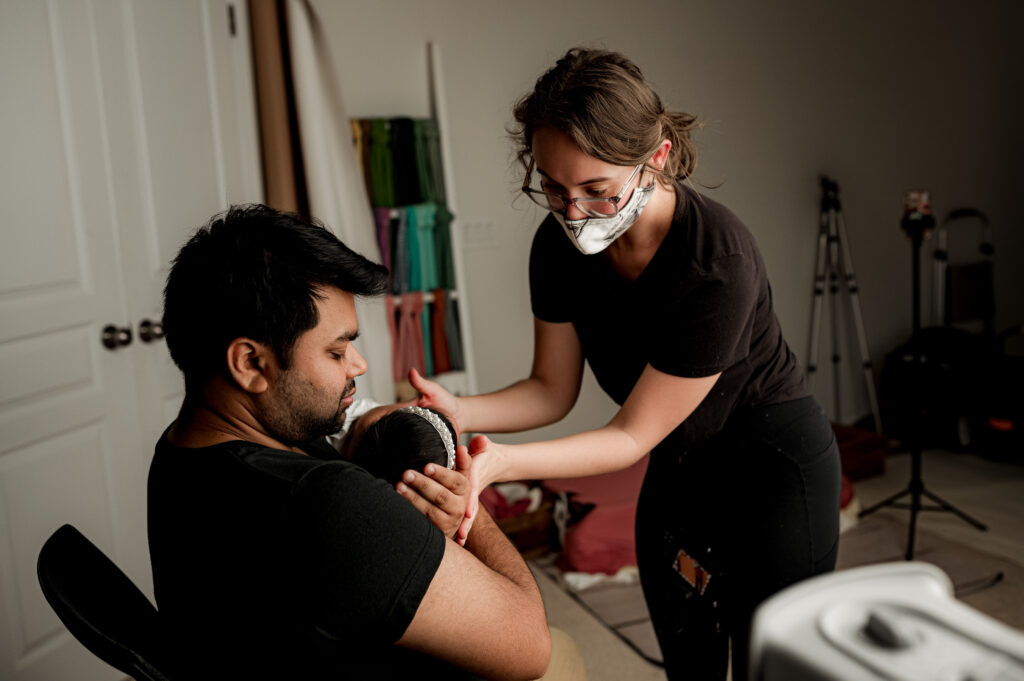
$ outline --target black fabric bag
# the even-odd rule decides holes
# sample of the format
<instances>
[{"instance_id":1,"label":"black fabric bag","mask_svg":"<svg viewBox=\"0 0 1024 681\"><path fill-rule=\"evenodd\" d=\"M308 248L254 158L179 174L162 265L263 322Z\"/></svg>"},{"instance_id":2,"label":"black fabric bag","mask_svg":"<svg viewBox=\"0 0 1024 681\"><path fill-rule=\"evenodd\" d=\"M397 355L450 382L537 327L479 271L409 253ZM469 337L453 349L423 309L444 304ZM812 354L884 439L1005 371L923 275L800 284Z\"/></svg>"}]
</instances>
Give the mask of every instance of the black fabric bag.
<instances>
[{"instance_id":1,"label":"black fabric bag","mask_svg":"<svg viewBox=\"0 0 1024 681\"><path fill-rule=\"evenodd\" d=\"M970 434L977 419L991 352L982 336L954 327L930 327L921 330L916 341L908 341L887 355L882 371L879 397L883 431L889 437L909 445L918 444L925 448L939 447L962 448L970 444Z\"/></svg>"},{"instance_id":2,"label":"black fabric bag","mask_svg":"<svg viewBox=\"0 0 1024 681\"><path fill-rule=\"evenodd\" d=\"M1011 339L1024 337L1024 326L1019 325L1006 330L997 339L997 355L989 368L979 415L972 432L978 452L988 457L1024 463L1024 392L1021 388L1024 383L1024 355L1007 353L1007 342Z\"/></svg>"}]
</instances>

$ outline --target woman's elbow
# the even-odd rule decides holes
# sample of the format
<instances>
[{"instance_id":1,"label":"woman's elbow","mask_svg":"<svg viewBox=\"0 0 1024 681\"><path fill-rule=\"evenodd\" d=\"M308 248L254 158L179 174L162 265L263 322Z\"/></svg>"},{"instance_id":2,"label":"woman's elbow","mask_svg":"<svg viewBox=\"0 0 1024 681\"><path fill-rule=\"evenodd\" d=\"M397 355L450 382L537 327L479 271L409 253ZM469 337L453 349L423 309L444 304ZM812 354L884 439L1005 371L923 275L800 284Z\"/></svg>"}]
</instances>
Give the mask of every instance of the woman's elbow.
<instances>
[{"instance_id":1,"label":"woman's elbow","mask_svg":"<svg viewBox=\"0 0 1024 681\"><path fill-rule=\"evenodd\" d=\"M545 411L547 416L545 425L549 425L560 421L566 417L571 411L575 405L578 399L578 392L566 393L561 393L553 390L549 393Z\"/></svg>"},{"instance_id":2,"label":"woman's elbow","mask_svg":"<svg viewBox=\"0 0 1024 681\"><path fill-rule=\"evenodd\" d=\"M568 415L577 402L580 392L581 380L574 383L568 383L558 377L545 376L537 373L532 373L529 380L539 387L539 394L534 394L539 398L535 403L542 408L544 425L548 425L558 422Z\"/></svg>"}]
</instances>

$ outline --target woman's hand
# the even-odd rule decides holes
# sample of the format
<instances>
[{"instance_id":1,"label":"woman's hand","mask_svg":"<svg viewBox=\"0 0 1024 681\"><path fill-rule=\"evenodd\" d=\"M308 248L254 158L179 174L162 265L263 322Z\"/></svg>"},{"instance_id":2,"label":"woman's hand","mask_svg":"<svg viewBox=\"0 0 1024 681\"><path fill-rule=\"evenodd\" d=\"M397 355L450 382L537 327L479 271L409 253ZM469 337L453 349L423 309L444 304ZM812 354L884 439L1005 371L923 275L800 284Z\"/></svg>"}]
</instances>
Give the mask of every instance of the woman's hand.
<instances>
[{"instance_id":1,"label":"woman's hand","mask_svg":"<svg viewBox=\"0 0 1024 681\"><path fill-rule=\"evenodd\" d=\"M422 472L407 470L395 489L409 501L448 537L463 545L469 529L468 525L462 533L461 527L469 515L470 507L475 511L476 495L471 494L471 481L473 462L465 446L460 445L456 448L455 471L436 464L427 464Z\"/></svg>"},{"instance_id":2,"label":"woman's hand","mask_svg":"<svg viewBox=\"0 0 1024 681\"><path fill-rule=\"evenodd\" d=\"M472 467L468 472L470 488L469 501L465 517L457 533L463 543L468 535L476 515L478 500L480 492L497 479L497 471L504 456L501 445L491 442L487 436L477 435L470 441L468 453L472 458Z\"/></svg>"},{"instance_id":3,"label":"woman's hand","mask_svg":"<svg viewBox=\"0 0 1024 681\"><path fill-rule=\"evenodd\" d=\"M411 386L421 394L419 398L415 403L417 407L432 408L445 414L453 424L457 433L462 433L463 429L459 421L459 403L457 398L437 383L426 379L413 367L409 372L409 379Z\"/></svg>"}]
</instances>

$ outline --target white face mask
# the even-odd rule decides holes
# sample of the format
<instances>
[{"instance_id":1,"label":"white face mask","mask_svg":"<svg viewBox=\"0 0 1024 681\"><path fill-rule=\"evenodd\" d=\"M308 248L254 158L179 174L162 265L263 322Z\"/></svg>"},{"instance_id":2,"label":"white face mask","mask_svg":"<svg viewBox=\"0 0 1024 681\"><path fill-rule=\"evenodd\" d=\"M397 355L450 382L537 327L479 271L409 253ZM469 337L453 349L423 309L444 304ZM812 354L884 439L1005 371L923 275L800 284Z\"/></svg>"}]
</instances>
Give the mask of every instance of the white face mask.
<instances>
[{"instance_id":1,"label":"white face mask","mask_svg":"<svg viewBox=\"0 0 1024 681\"><path fill-rule=\"evenodd\" d=\"M600 253L636 222L652 195L657 182L656 181L645 187L637 187L628 202L615 216L598 218L592 217L576 220L569 220L562 213L552 212L556 219L562 226L568 237L578 250L587 255Z\"/></svg>"}]
</instances>

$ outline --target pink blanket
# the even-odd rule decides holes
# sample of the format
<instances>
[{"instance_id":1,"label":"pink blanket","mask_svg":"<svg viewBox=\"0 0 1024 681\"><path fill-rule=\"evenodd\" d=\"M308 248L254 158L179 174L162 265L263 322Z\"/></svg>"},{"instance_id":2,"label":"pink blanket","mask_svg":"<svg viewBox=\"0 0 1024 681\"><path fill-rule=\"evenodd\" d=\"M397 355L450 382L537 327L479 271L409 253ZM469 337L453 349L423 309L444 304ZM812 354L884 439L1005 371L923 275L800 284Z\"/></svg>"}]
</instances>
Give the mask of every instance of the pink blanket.
<instances>
[{"instance_id":1,"label":"pink blanket","mask_svg":"<svg viewBox=\"0 0 1024 681\"><path fill-rule=\"evenodd\" d=\"M637 501L649 458L645 456L635 464L624 470L596 476L543 481L543 486L555 493L573 492L575 501L582 504L595 504L594 508L577 523L569 527L566 533L563 557L569 569L582 572L615 574L621 567L637 565L634 530Z\"/></svg>"}]
</instances>

